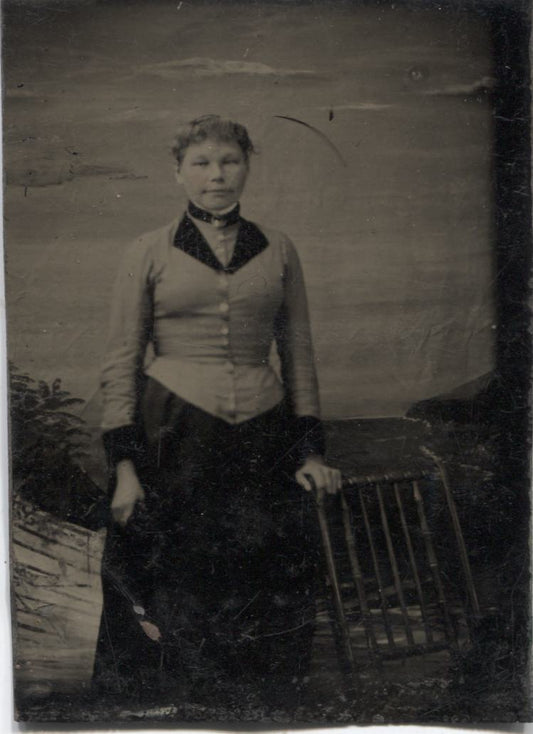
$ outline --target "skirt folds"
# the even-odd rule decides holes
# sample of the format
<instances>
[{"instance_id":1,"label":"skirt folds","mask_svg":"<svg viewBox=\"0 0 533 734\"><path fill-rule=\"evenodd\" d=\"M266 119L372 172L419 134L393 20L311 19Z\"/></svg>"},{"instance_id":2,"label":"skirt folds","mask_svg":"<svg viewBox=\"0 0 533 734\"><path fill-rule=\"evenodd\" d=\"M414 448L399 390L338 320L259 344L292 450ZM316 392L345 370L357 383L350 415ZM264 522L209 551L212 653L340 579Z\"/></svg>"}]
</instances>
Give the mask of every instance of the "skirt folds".
<instances>
[{"instance_id":1,"label":"skirt folds","mask_svg":"<svg viewBox=\"0 0 533 734\"><path fill-rule=\"evenodd\" d=\"M283 404L251 420L233 426L181 400L153 379L148 379L141 407L145 438L145 458L137 468L146 496L124 529L113 523L109 526L101 569L104 603L96 653L93 681L95 691L136 697L169 695L187 700L220 700L255 693L271 700L296 695L296 688L308 672L314 627L314 599L319 549L313 499L293 481L296 465L291 456L292 420Z\"/></svg>"}]
</instances>

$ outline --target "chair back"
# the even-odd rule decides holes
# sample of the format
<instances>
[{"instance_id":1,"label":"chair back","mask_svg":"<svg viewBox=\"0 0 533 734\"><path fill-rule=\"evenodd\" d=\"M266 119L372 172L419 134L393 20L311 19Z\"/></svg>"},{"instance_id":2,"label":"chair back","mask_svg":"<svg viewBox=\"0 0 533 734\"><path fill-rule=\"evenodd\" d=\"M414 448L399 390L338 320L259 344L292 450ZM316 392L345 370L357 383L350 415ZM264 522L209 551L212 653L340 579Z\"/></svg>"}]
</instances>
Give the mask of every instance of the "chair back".
<instances>
[{"instance_id":1,"label":"chair back","mask_svg":"<svg viewBox=\"0 0 533 734\"><path fill-rule=\"evenodd\" d=\"M334 496L317 493L317 510L333 614L344 669L354 673L363 654L381 670L384 660L449 649L455 653L468 642L470 624L480 611L460 522L444 464L434 456L436 470L393 471L379 475L345 477L342 492Z\"/></svg>"}]
</instances>

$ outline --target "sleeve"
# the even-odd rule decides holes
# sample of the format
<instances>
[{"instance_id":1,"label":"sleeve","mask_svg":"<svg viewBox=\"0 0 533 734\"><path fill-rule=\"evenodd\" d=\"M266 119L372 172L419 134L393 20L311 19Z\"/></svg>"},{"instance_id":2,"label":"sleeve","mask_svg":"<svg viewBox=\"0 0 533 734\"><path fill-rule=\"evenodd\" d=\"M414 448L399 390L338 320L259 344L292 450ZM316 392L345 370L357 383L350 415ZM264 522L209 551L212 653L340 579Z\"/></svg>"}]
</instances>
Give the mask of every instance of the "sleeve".
<instances>
[{"instance_id":1,"label":"sleeve","mask_svg":"<svg viewBox=\"0 0 533 734\"><path fill-rule=\"evenodd\" d=\"M152 266L149 248L140 240L127 250L122 260L112 293L110 321L105 355L101 376L101 384L103 396L103 416L102 425L104 445L109 463L113 465L125 458L136 460L142 455L142 443L137 416L137 410L143 375L143 364L147 346L151 338L153 322L153 292L151 280Z\"/></svg>"},{"instance_id":2,"label":"sleeve","mask_svg":"<svg viewBox=\"0 0 533 734\"><path fill-rule=\"evenodd\" d=\"M277 318L275 333L277 346L281 364L281 373L286 394L294 419L295 437L298 457L301 461L311 454L323 454L325 450L324 434L320 416L318 388L306 292L302 269L297 253L291 241L286 238L283 243L284 265L284 300Z\"/></svg>"}]
</instances>

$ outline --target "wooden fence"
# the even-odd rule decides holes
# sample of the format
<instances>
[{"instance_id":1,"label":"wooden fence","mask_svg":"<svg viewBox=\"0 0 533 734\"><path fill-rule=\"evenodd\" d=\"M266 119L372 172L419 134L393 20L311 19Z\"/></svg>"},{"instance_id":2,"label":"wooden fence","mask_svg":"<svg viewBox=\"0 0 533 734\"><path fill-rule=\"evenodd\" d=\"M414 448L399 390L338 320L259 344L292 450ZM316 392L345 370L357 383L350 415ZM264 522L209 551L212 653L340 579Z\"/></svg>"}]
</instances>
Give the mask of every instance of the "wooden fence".
<instances>
[{"instance_id":1,"label":"wooden fence","mask_svg":"<svg viewBox=\"0 0 533 734\"><path fill-rule=\"evenodd\" d=\"M12 601L15 679L17 687L25 692L44 695L48 692L78 690L88 685L92 669L92 663L101 607L101 591L99 573L105 530L96 533L59 520L27 503L15 501L12 512Z\"/></svg>"}]
</instances>

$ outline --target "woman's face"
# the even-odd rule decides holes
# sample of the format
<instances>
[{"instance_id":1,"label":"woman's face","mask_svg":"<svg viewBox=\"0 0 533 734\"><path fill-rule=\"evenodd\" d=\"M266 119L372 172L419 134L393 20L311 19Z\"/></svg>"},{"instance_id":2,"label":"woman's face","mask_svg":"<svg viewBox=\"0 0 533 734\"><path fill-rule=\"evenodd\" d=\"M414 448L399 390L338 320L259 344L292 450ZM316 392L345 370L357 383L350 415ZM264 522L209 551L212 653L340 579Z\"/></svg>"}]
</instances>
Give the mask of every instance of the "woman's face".
<instances>
[{"instance_id":1,"label":"woman's face","mask_svg":"<svg viewBox=\"0 0 533 734\"><path fill-rule=\"evenodd\" d=\"M200 143L191 144L186 150L182 161L178 169L177 179L183 186L190 200L199 206L213 213L229 208L238 201L244 188L249 170L248 163L238 143L207 139Z\"/></svg>"}]
</instances>

